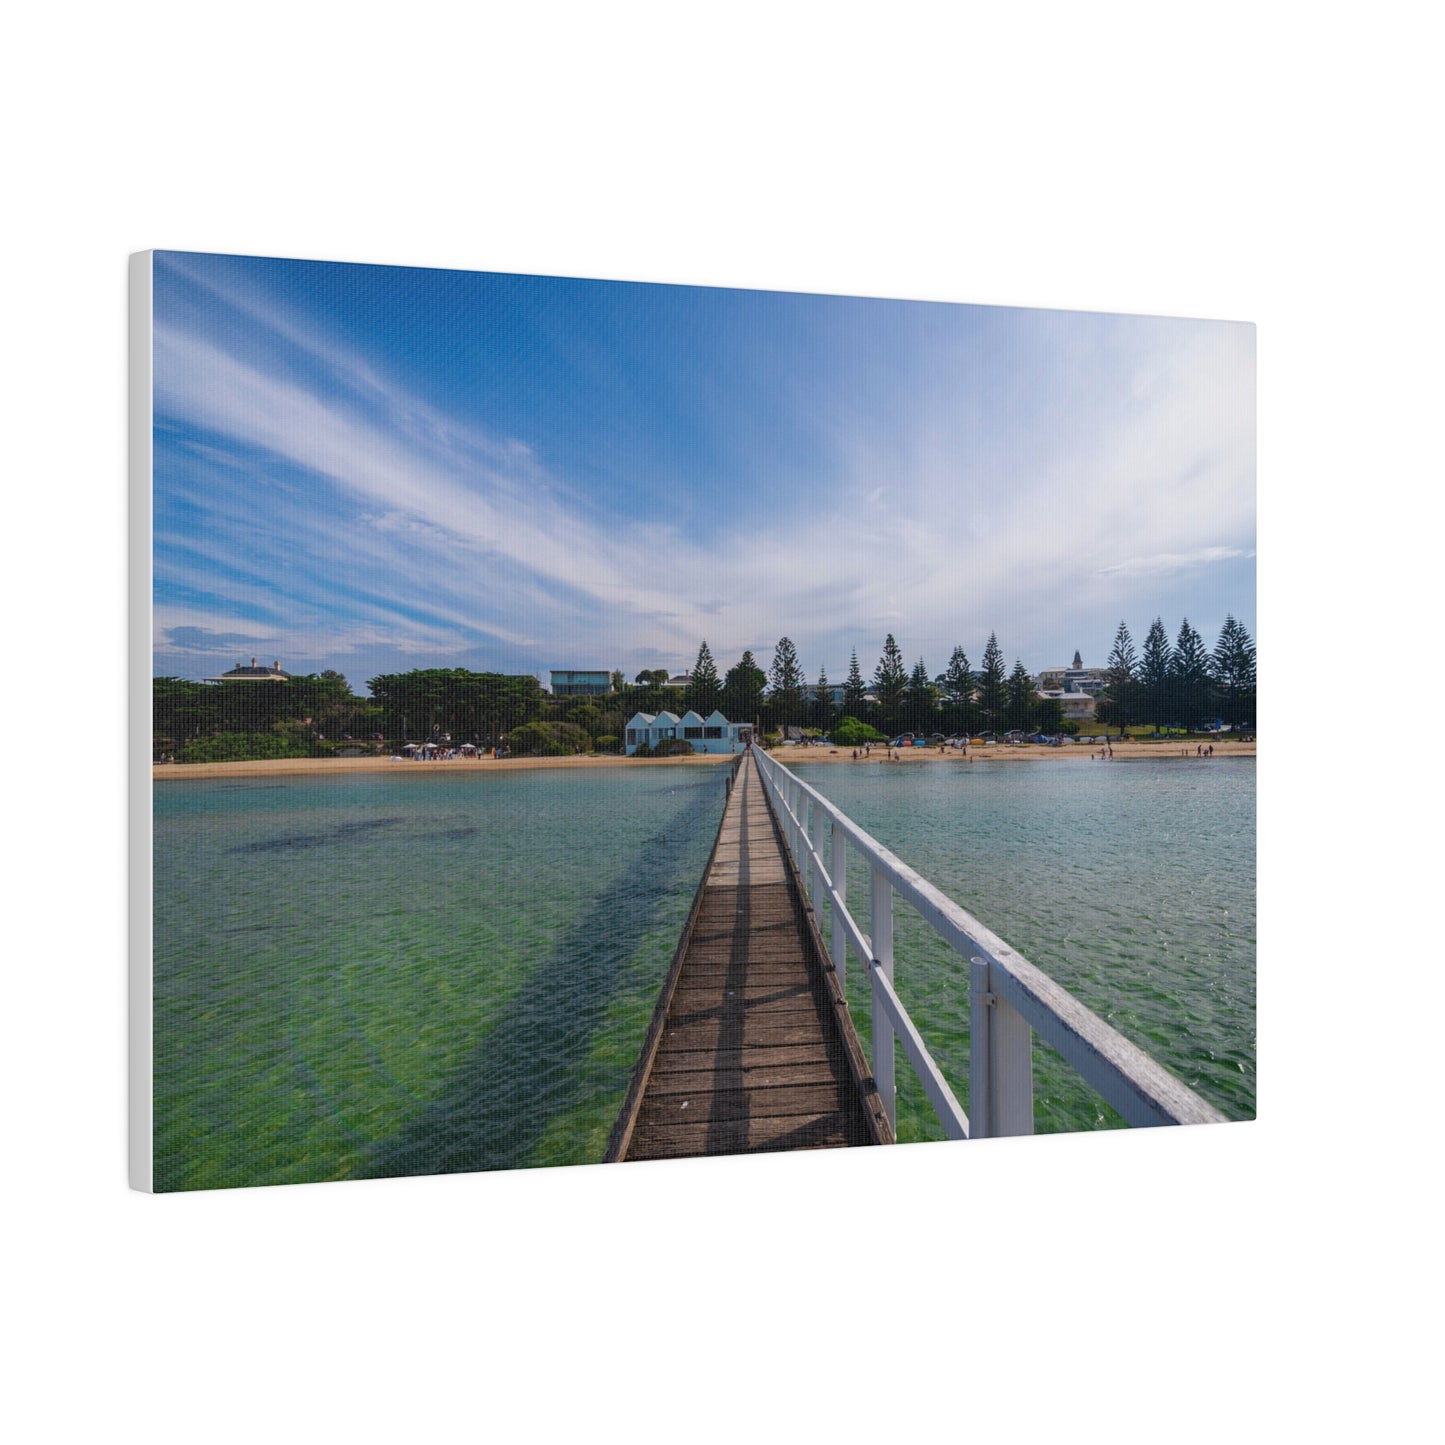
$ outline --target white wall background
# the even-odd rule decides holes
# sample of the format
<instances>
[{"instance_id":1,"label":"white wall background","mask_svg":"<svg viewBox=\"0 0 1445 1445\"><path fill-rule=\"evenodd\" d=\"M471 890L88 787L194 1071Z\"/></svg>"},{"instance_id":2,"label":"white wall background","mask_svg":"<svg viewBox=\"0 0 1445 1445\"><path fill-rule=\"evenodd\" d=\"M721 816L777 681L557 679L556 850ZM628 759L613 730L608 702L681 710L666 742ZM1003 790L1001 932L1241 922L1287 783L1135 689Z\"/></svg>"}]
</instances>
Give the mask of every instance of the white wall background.
<instances>
[{"instance_id":1,"label":"white wall background","mask_svg":"<svg viewBox=\"0 0 1445 1445\"><path fill-rule=\"evenodd\" d=\"M728 1439L953 1439L983 1418L1005 1439L1405 1439L1422 1404L1440 1276L1434 1184L1439 939L1420 906L1439 870L1430 743L1392 759L1393 735L1431 733L1430 640L1440 385L1439 91L1422 9L1087 6L425 6L253 4L27 8L8 22L5 52L6 476L8 923L4 1010L7 1420L17 1440ZM125 256L150 246L1253 319L1259 326L1261 660L1270 699L1261 762L1260 1121L1230 1128L613 1170L588 1169L148 1198L126 1190L124 1127ZM1283 691L1313 690L1316 726L1286 729ZM77 715L74 690L118 698L101 716Z\"/></svg>"}]
</instances>

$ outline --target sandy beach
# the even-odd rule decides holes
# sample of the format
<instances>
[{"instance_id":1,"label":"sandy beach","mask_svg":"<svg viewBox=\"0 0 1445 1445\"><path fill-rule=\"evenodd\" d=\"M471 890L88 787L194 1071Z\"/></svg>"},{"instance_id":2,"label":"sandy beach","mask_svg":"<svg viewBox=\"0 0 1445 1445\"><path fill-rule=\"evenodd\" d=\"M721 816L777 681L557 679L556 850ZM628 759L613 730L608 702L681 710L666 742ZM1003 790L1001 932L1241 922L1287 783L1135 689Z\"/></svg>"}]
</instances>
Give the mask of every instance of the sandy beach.
<instances>
[{"instance_id":1,"label":"sandy beach","mask_svg":"<svg viewBox=\"0 0 1445 1445\"><path fill-rule=\"evenodd\" d=\"M381 772L420 775L524 769L581 769L615 767L718 766L732 761L728 755L698 755L661 759L632 759L614 754L559 758L519 758L418 762L387 757L280 759L217 763L153 765L154 780L268 775L273 776ZM776 749L775 756L784 763L910 766L933 765L969 766L1064 758L1099 763L1101 746L1086 743L1058 746L1000 744L969 749L967 755L930 748L899 749L891 761L885 748L875 747L870 758L854 760L852 749L786 746ZM1114 741L1112 762L1143 758L1168 758L1202 765L1225 758L1257 755L1254 741L1215 740L1213 759L1197 758L1194 743Z\"/></svg>"}]
</instances>

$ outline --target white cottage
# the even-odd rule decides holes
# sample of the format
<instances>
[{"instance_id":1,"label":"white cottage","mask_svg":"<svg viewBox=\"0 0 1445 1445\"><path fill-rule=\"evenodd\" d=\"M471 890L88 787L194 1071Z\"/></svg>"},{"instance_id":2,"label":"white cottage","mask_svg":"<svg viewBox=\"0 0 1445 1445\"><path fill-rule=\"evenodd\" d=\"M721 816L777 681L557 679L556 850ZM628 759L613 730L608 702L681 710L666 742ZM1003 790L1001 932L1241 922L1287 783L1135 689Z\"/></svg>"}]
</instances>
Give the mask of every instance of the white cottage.
<instances>
[{"instance_id":1,"label":"white cottage","mask_svg":"<svg viewBox=\"0 0 1445 1445\"><path fill-rule=\"evenodd\" d=\"M718 709L705 719L690 709L681 719L666 710L654 716L639 711L628 724L625 733L625 753L630 757L644 744L651 747L664 740L677 738L687 741L696 752L715 754L733 754L744 748L752 735L752 725L729 722Z\"/></svg>"},{"instance_id":2,"label":"white cottage","mask_svg":"<svg viewBox=\"0 0 1445 1445\"><path fill-rule=\"evenodd\" d=\"M1050 690L1036 692L1036 700L1054 700L1061 704L1061 715L1065 720L1084 721L1094 720L1096 716L1097 700L1094 695L1084 692L1060 691Z\"/></svg>"}]
</instances>

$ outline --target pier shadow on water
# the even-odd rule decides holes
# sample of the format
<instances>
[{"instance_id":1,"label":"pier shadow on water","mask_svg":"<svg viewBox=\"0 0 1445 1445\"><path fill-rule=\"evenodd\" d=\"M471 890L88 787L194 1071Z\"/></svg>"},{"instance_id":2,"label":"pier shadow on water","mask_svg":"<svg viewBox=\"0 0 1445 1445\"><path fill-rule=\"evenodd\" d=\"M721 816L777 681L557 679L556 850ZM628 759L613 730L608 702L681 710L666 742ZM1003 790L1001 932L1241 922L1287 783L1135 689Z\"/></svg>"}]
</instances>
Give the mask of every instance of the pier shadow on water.
<instances>
[{"instance_id":1,"label":"pier shadow on water","mask_svg":"<svg viewBox=\"0 0 1445 1445\"><path fill-rule=\"evenodd\" d=\"M703 785L683 811L638 851L641 864L592 901L586 913L559 938L554 949L468 1056L440 1097L394 1137L378 1143L353 1173L354 1179L511 1169L529 1165L548 1123L597 1093L596 1071L586 1067L593 1043L657 910L682 890L690 896L697 879L684 877L676 839L716 825L720 787ZM630 1058L620 1065L619 1097L633 1066ZM657 986L661 986L665 963L658 971Z\"/></svg>"}]
</instances>

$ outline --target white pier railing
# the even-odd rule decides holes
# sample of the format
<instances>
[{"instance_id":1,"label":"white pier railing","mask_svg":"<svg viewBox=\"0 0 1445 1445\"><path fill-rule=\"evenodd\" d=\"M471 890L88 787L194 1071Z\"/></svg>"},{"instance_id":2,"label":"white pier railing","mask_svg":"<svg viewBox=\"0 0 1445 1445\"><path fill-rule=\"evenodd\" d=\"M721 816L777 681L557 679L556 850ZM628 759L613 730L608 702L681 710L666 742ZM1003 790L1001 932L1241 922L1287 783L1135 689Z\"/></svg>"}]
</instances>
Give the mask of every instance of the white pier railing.
<instances>
[{"instance_id":1,"label":"white pier railing","mask_svg":"<svg viewBox=\"0 0 1445 1445\"><path fill-rule=\"evenodd\" d=\"M1223 1122L1224 1116L870 836L829 801L758 747L753 753L788 846L821 924L820 900L832 904L831 959L843 984L850 947L866 968L872 999L872 1066L879 1093L896 1130L895 1042L901 1045L949 1139L979 1138L1033 1133L1032 1035L1036 1032L1131 1126ZM902 896L970 967L970 1116L965 1114L894 988L893 895ZM869 868L871 936L864 934L847 908L847 851L851 843Z\"/></svg>"}]
</instances>

